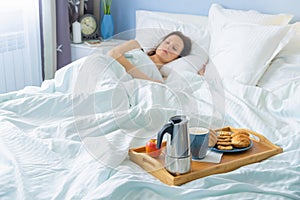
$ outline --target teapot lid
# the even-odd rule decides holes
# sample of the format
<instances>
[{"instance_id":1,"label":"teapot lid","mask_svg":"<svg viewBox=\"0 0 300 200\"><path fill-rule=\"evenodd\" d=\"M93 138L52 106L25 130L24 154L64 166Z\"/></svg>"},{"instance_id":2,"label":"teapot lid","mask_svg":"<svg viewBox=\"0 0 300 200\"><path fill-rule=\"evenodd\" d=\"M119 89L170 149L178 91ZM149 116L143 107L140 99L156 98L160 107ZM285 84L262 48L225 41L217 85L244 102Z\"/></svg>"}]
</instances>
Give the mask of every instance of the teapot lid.
<instances>
[{"instance_id":1,"label":"teapot lid","mask_svg":"<svg viewBox=\"0 0 300 200\"><path fill-rule=\"evenodd\" d=\"M175 116L174 116L170 118L170 122L174 125L185 123L187 123L188 119L186 115L177 115Z\"/></svg>"}]
</instances>

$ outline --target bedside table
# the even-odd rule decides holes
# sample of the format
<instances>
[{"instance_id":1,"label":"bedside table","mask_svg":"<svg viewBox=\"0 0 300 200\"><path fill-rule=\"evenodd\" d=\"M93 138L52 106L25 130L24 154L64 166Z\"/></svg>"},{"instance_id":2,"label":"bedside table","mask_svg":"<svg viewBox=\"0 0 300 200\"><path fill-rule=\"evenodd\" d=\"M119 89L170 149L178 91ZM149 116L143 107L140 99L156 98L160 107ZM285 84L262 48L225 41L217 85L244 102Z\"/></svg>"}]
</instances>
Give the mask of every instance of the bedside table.
<instances>
[{"instance_id":1,"label":"bedside table","mask_svg":"<svg viewBox=\"0 0 300 200\"><path fill-rule=\"evenodd\" d=\"M127 40L122 40L112 39L110 40L102 41L99 45L93 46L91 46L85 43L77 44L75 44L71 43L71 60L72 62L83 57L90 55L93 53L97 52L100 53L105 54L112 48L126 41Z\"/></svg>"}]
</instances>

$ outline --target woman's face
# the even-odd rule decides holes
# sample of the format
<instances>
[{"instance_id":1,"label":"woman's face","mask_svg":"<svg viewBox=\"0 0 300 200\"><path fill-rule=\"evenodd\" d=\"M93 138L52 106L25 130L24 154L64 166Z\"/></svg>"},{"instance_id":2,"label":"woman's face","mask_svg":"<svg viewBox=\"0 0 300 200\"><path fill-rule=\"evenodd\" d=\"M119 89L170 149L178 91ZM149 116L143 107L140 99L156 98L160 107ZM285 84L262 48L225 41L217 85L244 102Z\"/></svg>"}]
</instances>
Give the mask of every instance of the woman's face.
<instances>
[{"instance_id":1,"label":"woman's face","mask_svg":"<svg viewBox=\"0 0 300 200\"><path fill-rule=\"evenodd\" d=\"M165 39L158 47L156 51L156 57L157 55L162 63L167 63L172 61L178 57L182 51L184 47L184 45L183 41L179 36L175 35L171 35Z\"/></svg>"}]
</instances>

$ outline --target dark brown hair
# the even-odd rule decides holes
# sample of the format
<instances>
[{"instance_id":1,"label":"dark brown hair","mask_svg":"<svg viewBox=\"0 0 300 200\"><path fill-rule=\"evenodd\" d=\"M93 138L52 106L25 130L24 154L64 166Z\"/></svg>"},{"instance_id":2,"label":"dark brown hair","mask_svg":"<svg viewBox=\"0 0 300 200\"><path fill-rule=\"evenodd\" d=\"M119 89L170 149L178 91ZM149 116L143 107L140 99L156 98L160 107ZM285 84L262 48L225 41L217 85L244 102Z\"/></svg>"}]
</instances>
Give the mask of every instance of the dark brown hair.
<instances>
[{"instance_id":1,"label":"dark brown hair","mask_svg":"<svg viewBox=\"0 0 300 200\"><path fill-rule=\"evenodd\" d=\"M150 50L147 54L150 56L157 54L156 53L156 51L159 45L166 39L170 36L172 35L176 35L181 38L184 44L183 50L180 53L178 57L178 58L183 57L189 54L190 54L192 43L191 44L191 39L183 34L179 31L176 31L172 32L165 36L162 40L154 49Z\"/></svg>"}]
</instances>

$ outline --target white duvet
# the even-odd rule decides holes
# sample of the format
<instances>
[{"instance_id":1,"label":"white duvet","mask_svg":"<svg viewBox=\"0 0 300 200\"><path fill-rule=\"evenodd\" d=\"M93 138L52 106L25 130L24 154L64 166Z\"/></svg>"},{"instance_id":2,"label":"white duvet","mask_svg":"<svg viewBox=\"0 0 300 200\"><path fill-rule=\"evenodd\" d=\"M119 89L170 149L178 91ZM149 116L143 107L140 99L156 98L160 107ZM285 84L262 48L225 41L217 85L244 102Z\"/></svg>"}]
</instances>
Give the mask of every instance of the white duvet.
<instances>
[{"instance_id":1,"label":"white duvet","mask_svg":"<svg viewBox=\"0 0 300 200\"><path fill-rule=\"evenodd\" d=\"M143 80L132 79L120 65L101 55L82 59L71 64L58 71L55 78L44 82L41 87L28 87L22 90L0 95L0 199L167 199L300 199L300 151L299 146L300 136L300 104L297 98L300 94L300 82L291 82L271 92L258 87L242 85L227 79L221 87L214 79L209 80L192 73L171 74L165 84L160 84ZM251 129L264 135L272 142L283 148L284 152L261 162L245 166L228 173L213 175L190 182L178 187L165 185L128 159L127 152L129 148L144 145L149 138L155 137L157 132L168 119L175 114L185 114L189 116L191 125L199 125L215 128L227 125Z\"/></svg>"}]
</instances>

